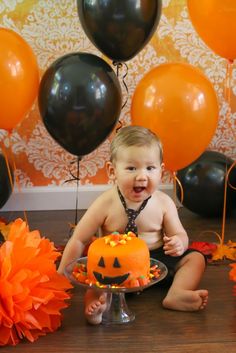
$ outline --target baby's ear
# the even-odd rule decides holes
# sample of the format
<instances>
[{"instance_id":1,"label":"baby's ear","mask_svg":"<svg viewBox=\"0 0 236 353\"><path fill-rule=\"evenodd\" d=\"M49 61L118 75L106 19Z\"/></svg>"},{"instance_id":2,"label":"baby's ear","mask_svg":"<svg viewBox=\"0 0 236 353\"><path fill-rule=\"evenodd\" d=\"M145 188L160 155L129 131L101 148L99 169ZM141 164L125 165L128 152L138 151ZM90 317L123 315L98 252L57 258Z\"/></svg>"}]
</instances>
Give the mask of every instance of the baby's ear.
<instances>
[{"instance_id":1,"label":"baby's ear","mask_svg":"<svg viewBox=\"0 0 236 353\"><path fill-rule=\"evenodd\" d=\"M161 165L161 178L165 177L164 176L165 170L165 165L163 162Z\"/></svg>"},{"instance_id":2,"label":"baby's ear","mask_svg":"<svg viewBox=\"0 0 236 353\"><path fill-rule=\"evenodd\" d=\"M115 174L115 168L111 161L110 161L106 163L106 168L109 179L114 181L116 177Z\"/></svg>"}]
</instances>

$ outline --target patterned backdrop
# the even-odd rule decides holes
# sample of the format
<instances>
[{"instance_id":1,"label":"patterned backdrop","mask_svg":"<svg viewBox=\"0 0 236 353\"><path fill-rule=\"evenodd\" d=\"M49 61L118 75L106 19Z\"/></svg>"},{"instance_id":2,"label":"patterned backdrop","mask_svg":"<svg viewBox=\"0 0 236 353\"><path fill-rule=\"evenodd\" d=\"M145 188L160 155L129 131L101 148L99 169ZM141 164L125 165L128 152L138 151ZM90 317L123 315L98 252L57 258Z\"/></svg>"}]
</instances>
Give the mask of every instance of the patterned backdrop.
<instances>
[{"instance_id":1,"label":"patterned backdrop","mask_svg":"<svg viewBox=\"0 0 236 353\"><path fill-rule=\"evenodd\" d=\"M175 61L186 62L201 69L212 83L218 95L220 106L220 117L218 127L208 149L219 151L234 159L236 155L236 150L234 134L235 129L236 87L236 73L234 69L228 83L231 88L231 115L229 120L227 116L228 103L225 96L227 65L226 60L216 55L204 44L195 31L189 19L185 0L163 0L162 16L157 30L151 40L140 53L127 63L128 71L125 81L128 87L128 94L123 85L123 101L128 100L121 113L120 120L125 124L130 124L130 105L133 93L138 82L152 68L162 63ZM12 29L20 34L30 45L37 57L41 75L53 61L67 53L78 51L91 53L102 57L101 53L97 50L85 35L79 21L75 0L0 0L0 14L1 26ZM36 102L29 113L18 127L14 131L9 142L9 138L5 130L0 130L0 139L9 153L11 146L16 166L16 172L21 185L25 187L61 185L65 187L69 184L64 182L71 178L70 172L76 174L76 168L75 157L62 149L51 137L47 132L40 118ZM105 164L109 156L109 138L99 148L83 158L80 164L80 176L81 184L107 184L108 180L106 175ZM168 174L164 182L170 182ZM107 58L103 57L111 65Z\"/></svg>"}]
</instances>

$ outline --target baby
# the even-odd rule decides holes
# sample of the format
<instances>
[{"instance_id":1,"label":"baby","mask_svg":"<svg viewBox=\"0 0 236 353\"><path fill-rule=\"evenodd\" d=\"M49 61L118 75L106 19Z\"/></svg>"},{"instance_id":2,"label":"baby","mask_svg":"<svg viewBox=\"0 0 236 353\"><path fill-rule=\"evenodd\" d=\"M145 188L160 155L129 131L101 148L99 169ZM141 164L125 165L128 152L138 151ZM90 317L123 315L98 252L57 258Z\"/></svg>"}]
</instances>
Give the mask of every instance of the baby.
<instances>
[{"instance_id":1,"label":"baby","mask_svg":"<svg viewBox=\"0 0 236 353\"><path fill-rule=\"evenodd\" d=\"M204 289L197 289L206 267L204 256L200 252L188 248L188 236L180 221L175 204L167 194L157 189L161 181L162 172L164 168L163 159L162 145L158 137L150 130L140 126L128 126L120 129L111 144L111 157L107 165L107 169L110 179L114 181L114 186L98 197L88 209L77 225L72 236L66 245L58 271L63 274L65 266L72 261L82 256L83 250L94 234L100 229L103 236L116 231L123 233L129 231L133 231L147 243L152 258L159 260L166 265L170 273L173 273L173 281L163 301L164 308L182 311L195 311L205 308L208 298L208 291ZM91 289L85 294L85 314L89 323L96 324L101 322L103 313L106 308L106 295Z\"/></svg>"}]
</instances>

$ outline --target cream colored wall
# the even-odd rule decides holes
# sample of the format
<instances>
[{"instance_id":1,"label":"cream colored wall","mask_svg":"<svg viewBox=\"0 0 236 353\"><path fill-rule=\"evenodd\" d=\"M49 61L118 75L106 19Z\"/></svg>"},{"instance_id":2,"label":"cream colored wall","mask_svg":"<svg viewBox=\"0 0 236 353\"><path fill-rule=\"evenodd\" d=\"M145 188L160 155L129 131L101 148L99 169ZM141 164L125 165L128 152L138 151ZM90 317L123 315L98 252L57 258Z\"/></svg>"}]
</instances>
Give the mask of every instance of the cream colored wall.
<instances>
[{"instance_id":1,"label":"cream colored wall","mask_svg":"<svg viewBox=\"0 0 236 353\"><path fill-rule=\"evenodd\" d=\"M123 99L128 101L121 114L120 119L126 124L130 124L130 117L129 112L132 95L137 84L144 74L154 67L162 63L178 61L187 62L200 68L213 84L218 96L220 105L220 118L218 127L209 148L223 153L235 159L236 155L235 141L226 116L227 102L224 96L224 90L226 82L226 60L214 55L199 38L192 26L188 16L185 0L163 0L163 8L161 20L157 30L152 39L138 55L128 62L128 74L125 80L129 90L128 96L123 86ZM78 51L93 53L102 56L100 52L93 46L81 28L76 8L76 1L62 0L16 0L12 1L0 1L0 20L2 26L13 29L25 38L34 51L37 57L41 73L56 59L67 53ZM49 135L40 119L36 102L19 127L14 130L9 143L9 139L5 131L0 130L0 140L8 150L12 149L16 165L16 171L21 187L25 188L38 187L69 186L65 181L71 178L69 170L76 175L76 163L71 164L76 158L63 150ZM105 167L109 152L109 139L97 149L83 158L80 164L80 185L108 184ZM234 70L231 81L232 88L231 97L232 114L230 122L231 127L235 128L236 84ZM169 184L170 180L167 175L163 183Z\"/></svg>"}]
</instances>

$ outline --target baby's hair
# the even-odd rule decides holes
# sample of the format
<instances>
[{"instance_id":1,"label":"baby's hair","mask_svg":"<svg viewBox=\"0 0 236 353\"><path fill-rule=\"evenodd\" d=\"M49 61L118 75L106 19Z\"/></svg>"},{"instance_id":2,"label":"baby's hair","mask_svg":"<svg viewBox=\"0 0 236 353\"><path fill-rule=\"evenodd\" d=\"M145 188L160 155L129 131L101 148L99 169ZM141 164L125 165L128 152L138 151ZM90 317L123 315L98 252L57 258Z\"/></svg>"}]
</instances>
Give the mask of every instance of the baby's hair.
<instances>
[{"instance_id":1,"label":"baby's hair","mask_svg":"<svg viewBox=\"0 0 236 353\"><path fill-rule=\"evenodd\" d=\"M131 126L122 127L115 136L111 144L110 149L110 158L113 163L116 159L117 151L119 147L142 146L150 146L156 145L159 150L160 154L160 163L164 162L163 161L163 149L162 144L158 136L149 129L141 126L135 126L131 125Z\"/></svg>"}]
</instances>

